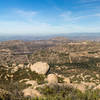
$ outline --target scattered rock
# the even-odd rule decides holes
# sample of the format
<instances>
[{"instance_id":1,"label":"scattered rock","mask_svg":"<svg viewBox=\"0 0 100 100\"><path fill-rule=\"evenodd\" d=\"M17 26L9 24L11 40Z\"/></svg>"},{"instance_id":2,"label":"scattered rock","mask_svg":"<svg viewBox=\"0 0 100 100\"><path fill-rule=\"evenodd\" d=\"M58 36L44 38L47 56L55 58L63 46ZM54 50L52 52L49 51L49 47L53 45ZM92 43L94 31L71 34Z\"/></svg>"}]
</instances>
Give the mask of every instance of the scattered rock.
<instances>
[{"instance_id":1,"label":"scattered rock","mask_svg":"<svg viewBox=\"0 0 100 100\"><path fill-rule=\"evenodd\" d=\"M47 80L49 84L57 84L58 83L58 79L56 75L54 74L50 74L47 76Z\"/></svg>"},{"instance_id":2,"label":"scattered rock","mask_svg":"<svg viewBox=\"0 0 100 100\"><path fill-rule=\"evenodd\" d=\"M32 98L36 97L40 97L41 96L40 92L36 90L31 88L26 88L28 89L25 89L22 91L24 95L24 97L34 97Z\"/></svg>"},{"instance_id":3,"label":"scattered rock","mask_svg":"<svg viewBox=\"0 0 100 100\"><path fill-rule=\"evenodd\" d=\"M31 80L28 81L24 83L32 85L32 87L34 87L38 85L37 81Z\"/></svg>"},{"instance_id":4,"label":"scattered rock","mask_svg":"<svg viewBox=\"0 0 100 100\"><path fill-rule=\"evenodd\" d=\"M18 66L19 68L23 68L25 66L23 64L19 64Z\"/></svg>"},{"instance_id":5,"label":"scattered rock","mask_svg":"<svg viewBox=\"0 0 100 100\"><path fill-rule=\"evenodd\" d=\"M64 80L63 81L68 84L70 84L70 79L68 78L64 78Z\"/></svg>"},{"instance_id":6,"label":"scattered rock","mask_svg":"<svg viewBox=\"0 0 100 100\"><path fill-rule=\"evenodd\" d=\"M63 78L63 82L69 84L70 84L70 78L64 76L59 74L59 75L56 73L57 76L61 78Z\"/></svg>"},{"instance_id":7,"label":"scattered rock","mask_svg":"<svg viewBox=\"0 0 100 100\"><path fill-rule=\"evenodd\" d=\"M11 98L11 93L3 89L0 89L0 100L10 100Z\"/></svg>"},{"instance_id":8,"label":"scattered rock","mask_svg":"<svg viewBox=\"0 0 100 100\"><path fill-rule=\"evenodd\" d=\"M99 78L100 77L99 74L96 74L96 77Z\"/></svg>"},{"instance_id":9,"label":"scattered rock","mask_svg":"<svg viewBox=\"0 0 100 100\"><path fill-rule=\"evenodd\" d=\"M95 83L83 82L79 84L77 84L73 83L75 84L72 83L70 84L72 87L77 89L81 91L81 92L85 92L87 89L91 89L91 88L95 87Z\"/></svg>"},{"instance_id":10,"label":"scattered rock","mask_svg":"<svg viewBox=\"0 0 100 100\"><path fill-rule=\"evenodd\" d=\"M94 88L94 90L99 89L100 91L100 84L98 85Z\"/></svg>"},{"instance_id":11,"label":"scattered rock","mask_svg":"<svg viewBox=\"0 0 100 100\"><path fill-rule=\"evenodd\" d=\"M17 66L13 67L13 69L11 71L11 73L16 73L14 72L18 71L19 67L18 69L18 66Z\"/></svg>"},{"instance_id":12,"label":"scattered rock","mask_svg":"<svg viewBox=\"0 0 100 100\"><path fill-rule=\"evenodd\" d=\"M20 83L23 82L29 81L29 79L23 79L19 81Z\"/></svg>"},{"instance_id":13,"label":"scattered rock","mask_svg":"<svg viewBox=\"0 0 100 100\"><path fill-rule=\"evenodd\" d=\"M73 88L75 88L79 90L84 93L86 89L86 86L83 84L71 84Z\"/></svg>"},{"instance_id":14,"label":"scattered rock","mask_svg":"<svg viewBox=\"0 0 100 100\"><path fill-rule=\"evenodd\" d=\"M95 83L89 82L82 82L82 84L86 86L87 87L89 88L87 89L92 89L90 88L95 87Z\"/></svg>"},{"instance_id":15,"label":"scattered rock","mask_svg":"<svg viewBox=\"0 0 100 100\"><path fill-rule=\"evenodd\" d=\"M38 62L30 66L31 71L34 71L39 74L46 74L47 73L49 69L49 65L46 63L42 62Z\"/></svg>"}]
</instances>

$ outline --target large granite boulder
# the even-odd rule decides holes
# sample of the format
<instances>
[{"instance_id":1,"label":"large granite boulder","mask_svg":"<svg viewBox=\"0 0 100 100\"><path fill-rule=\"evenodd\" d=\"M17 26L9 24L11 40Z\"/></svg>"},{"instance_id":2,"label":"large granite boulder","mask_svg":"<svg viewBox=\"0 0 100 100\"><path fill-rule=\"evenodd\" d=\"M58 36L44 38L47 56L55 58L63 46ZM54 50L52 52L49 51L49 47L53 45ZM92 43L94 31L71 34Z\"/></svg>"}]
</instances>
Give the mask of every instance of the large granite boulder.
<instances>
[{"instance_id":1,"label":"large granite boulder","mask_svg":"<svg viewBox=\"0 0 100 100\"><path fill-rule=\"evenodd\" d=\"M50 74L47 76L47 80L49 84L57 84L58 83L58 79L56 75L54 74Z\"/></svg>"},{"instance_id":2,"label":"large granite boulder","mask_svg":"<svg viewBox=\"0 0 100 100\"><path fill-rule=\"evenodd\" d=\"M39 74L46 74L47 73L49 69L49 65L46 63L42 62L38 62L30 66L31 71L34 71Z\"/></svg>"}]
</instances>

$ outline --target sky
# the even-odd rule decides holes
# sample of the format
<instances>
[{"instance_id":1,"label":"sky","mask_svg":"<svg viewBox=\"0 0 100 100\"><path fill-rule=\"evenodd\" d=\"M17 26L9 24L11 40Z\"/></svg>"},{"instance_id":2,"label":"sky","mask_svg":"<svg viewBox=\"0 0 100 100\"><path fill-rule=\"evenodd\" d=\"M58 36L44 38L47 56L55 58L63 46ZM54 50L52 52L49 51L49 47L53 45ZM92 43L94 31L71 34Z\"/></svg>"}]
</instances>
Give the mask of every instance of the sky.
<instances>
[{"instance_id":1,"label":"sky","mask_svg":"<svg viewBox=\"0 0 100 100\"><path fill-rule=\"evenodd\" d=\"M0 0L0 34L18 35L28 34L33 35L42 35L51 34L74 33L78 32L79 33L90 32L88 33L100 32L100 0Z\"/></svg>"}]
</instances>

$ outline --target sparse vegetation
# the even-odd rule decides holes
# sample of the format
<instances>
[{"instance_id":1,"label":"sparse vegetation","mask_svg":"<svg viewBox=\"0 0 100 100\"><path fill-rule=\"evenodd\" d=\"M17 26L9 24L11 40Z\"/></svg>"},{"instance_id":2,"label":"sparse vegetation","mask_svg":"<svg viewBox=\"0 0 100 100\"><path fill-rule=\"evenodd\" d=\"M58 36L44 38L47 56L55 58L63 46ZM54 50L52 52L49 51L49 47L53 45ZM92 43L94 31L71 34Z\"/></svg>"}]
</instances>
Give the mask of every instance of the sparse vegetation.
<instances>
[{"instance_id":1,"label":"sparse vegetation","mask_svg":"<svg viewBox=\"0 0 100 100\"><path fill-rule=\"evenodd\" d=\"M0 47L0 88L2 92L0 92L0 100L99 100L100 98L100 88L94 89L95 88L100 85L100 54L99 56L100 50L100 43L96 42L89 42L83 46L83 45L80 41L79 45L78 43L71 43L71 44L66 41L67 42L58 42L53 40L47 40L46 44L43 41L35 43L33 42L16 41L12 42L4 42ZM35 87L30 84L26 84L27 80L35 80L40 87L35 88L44 96L42 97L31 98L29 97L25 98L23 95L23 89L30 88L30 86L33 90L34 88ZM46 75L38 74L35 72L31 71L29 67L26 67L32 64L39 61L48 62L50 69ZM88 84L88 83L95 84L95 86L90 86L93 87L88 89L84 92L83 92L76 88L68 86L64 80L64 78L69 78L72 85L85 83ZM58 84L54 85L48 85L48 83L46 79L48 75L49 74L53 74L57 75L59 86ZM72 61L70 63L69 54ZM50 44L49 43L49 42L54 42ZM24 67L19 67L22 65ZM59 77L59 75L61 76L63 77ZM90 85L86 86L89 87L89 86Z\"/></svg>"}]
</instances>

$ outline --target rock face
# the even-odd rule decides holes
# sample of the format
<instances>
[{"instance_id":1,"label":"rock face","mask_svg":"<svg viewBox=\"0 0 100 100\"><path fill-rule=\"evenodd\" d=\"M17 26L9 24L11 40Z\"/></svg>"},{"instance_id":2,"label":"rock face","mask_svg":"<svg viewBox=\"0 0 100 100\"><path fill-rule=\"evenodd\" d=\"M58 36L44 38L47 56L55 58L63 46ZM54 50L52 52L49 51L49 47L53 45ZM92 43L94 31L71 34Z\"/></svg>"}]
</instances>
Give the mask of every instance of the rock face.
<instances>
[{"instance_id":1,"label":"rock face","mask_svg":"<svg viewBox=\"0 0 100 100\"><path fill-rule=\"evenodd\" d=\"M46 63L42 62L38 62L30 66L31 71L34 71L39 74L46 74L47 73L49 69L49 65Z\"/></svg>"},{"instance_id":2,"label":"rock face","mask_svg":"<svg viewBox=\"0 0 100 100\"><path fill-rule=\"evenodd\" d=\"M40 92L36 90L31 88L27 88L23 90L24 97L40 97L42 95L39 93Z\"/></svg>"},{"instance_id":3,"label":"rock face","mask_svg":"<svg viewBox=\"0 0 100 100\"><path fill-rule=\"evenodd\" d=\"M54 74L50 74L47 76L47 80L49 84L57 84L58 83L58 79L56 75Z\"/></svg>"}]
</instances>

